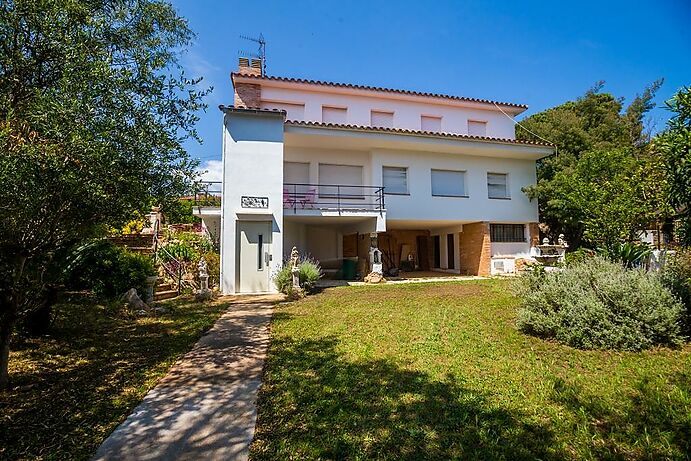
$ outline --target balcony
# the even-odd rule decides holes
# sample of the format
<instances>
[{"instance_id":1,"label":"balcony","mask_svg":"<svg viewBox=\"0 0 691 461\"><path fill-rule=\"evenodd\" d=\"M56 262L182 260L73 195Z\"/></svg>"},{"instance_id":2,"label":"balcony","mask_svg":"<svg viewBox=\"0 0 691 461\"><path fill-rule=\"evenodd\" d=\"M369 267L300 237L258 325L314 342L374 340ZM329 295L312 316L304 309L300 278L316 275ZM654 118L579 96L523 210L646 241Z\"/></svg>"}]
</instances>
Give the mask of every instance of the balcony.
<instances>
[{"instance_id":1,"label":"balcony","mask_svg":"<svg viewBox=\"0 0 691 461\"><path fill-rule=\"evenodd\" d=\"M221 181L201 181L194 195L194 205L198 207L220 207L221 203L222 183Z\"/></svg>"},{"instance_id":2,"label":"balcony","mask_svg":"<svg viewBox=\"0 0 691 461\"><path fill-rule=\"evenodd\" d=\"M378 186L323 184L289 183L284 183L283 192L283 208L296 214L312 210L324 212L336 212L340 214L346 212L376 212L381 215L385 211L384 194L384 187Z\"/></svg>"},{"instance_id":3,"label":"balcony","mask_svg":"<svg viewBox=\"0 0 691 461\"><path fill-rule=\"evenodd\" d=\"M283 183L283 207L286 212L306 215L324 212L330 214L339 213L375 212L382 216L385 210L384 195L384 187L379 186L293 183ZM196 214L216 214L220 213L222 183L218 181L203 181L194 196L194 205L196 209Z\"/></svg>"}]
</instances>

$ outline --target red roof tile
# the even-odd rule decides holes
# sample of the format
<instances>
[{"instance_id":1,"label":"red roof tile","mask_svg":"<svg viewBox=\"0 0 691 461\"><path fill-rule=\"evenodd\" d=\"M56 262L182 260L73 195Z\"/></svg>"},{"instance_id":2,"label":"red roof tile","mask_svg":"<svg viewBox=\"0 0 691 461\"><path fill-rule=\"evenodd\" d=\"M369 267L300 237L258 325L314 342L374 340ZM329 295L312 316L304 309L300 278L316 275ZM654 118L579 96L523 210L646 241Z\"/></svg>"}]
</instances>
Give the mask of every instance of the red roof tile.
<instances>
[{"instance_id":1,"label":"red roof tile","mask_svg":"<svg viewBox=\"0 0 691 461\"><path fill-rule=\"evenodd\" d=\"M498 138L455 133L437 132L396 128L364 126L360 125L340 124L316 122L312 121L286 120L284 124L298 126L317 127L364 131L373 131L398 134L402 134L460 139L475 140L485 142L505 143L523 145L546 147L554 147L553 144L504 138Z\"/></svg>"},{"instance_id":2,"label":"red roof tile","mask_svg":"<svg viewBox=\"0 0 691 461\"><path fill-rule=\"evenodd\" d=\"M374 91L402 94L412 96L417 96L439 98L451 100L497 105L525 110L529 107L523 104L517 104L490 100L449 95L437 93L423 92L414 91L354 84L331 82L315 80L274 76L264 76L251 74L232 72L231 78L239 77L252 79L304 84L329 86L361 90Z\"/></svg>"}]
</instances>

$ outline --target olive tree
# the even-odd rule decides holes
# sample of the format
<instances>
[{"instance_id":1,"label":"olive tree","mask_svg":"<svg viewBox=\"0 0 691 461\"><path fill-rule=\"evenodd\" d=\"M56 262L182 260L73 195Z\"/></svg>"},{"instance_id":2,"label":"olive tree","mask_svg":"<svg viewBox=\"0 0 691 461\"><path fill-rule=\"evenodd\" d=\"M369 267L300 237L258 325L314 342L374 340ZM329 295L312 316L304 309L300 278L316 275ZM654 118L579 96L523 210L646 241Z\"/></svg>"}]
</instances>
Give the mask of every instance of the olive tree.
<instances>
[{"instance_id":1,"label":"olive tree","mask_svg":"<svg viewBox=\"0 0 691 461\"><path fill-rule=\"evenodd\" d=\"M187 79L177 58L194 37L186 21L167 2L152 0L9 0L0 2L0 388L7 386L10 343L16 321L42 304L47 288L56 278L56 265L67 246L102 232L108 226L121 224L134 210L141 209L151 200L180 195L194 182L194 167L181 143L195 133L196 112L205 108L202 100L207 90L199 89L200 79Z\"/></svg>"}]
</instances>

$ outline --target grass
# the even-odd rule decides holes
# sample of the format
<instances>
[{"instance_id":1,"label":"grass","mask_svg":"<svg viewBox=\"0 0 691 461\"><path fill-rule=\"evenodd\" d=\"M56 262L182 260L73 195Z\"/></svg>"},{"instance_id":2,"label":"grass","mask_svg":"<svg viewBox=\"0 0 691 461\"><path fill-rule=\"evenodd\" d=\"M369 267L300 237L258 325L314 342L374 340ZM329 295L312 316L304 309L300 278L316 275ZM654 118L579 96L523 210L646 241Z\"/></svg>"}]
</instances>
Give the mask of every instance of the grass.
<instances>
[{"instance_id":1,"label":"grass","mask_svg":"<svg viewBox=\"0 0 691 461\"><path fill-rule=\"evenodd\" d=\"M228 306L218 302L200 304L188 299L176 300L165 304L172 312L155 317L138 318L125 315L117 307L100 305L92 301L83 299L57 306L55 325L48 336L33 339L16 337L10 357L11 390L0 393L0 459L65 460L90 458L103 440L121 423L147 392L214 322Z\"/></svg>"},{"instance_id":2,"label":"grass","mask_svg":"<svg viewBox=\"0 0 691 461\"><path fill-rule=\"evenodd\" d=\"M250 454L252 460L275 459L531 459L688 460L691 452L691 344L678 350L658 349L639 353L625 352L583 351L524 335L515 329L516 301L504 280L385 286L335 288L297 302L280 305L273 316L272 337L258 409L258 426Z\"/></svg>"}]
</instances>

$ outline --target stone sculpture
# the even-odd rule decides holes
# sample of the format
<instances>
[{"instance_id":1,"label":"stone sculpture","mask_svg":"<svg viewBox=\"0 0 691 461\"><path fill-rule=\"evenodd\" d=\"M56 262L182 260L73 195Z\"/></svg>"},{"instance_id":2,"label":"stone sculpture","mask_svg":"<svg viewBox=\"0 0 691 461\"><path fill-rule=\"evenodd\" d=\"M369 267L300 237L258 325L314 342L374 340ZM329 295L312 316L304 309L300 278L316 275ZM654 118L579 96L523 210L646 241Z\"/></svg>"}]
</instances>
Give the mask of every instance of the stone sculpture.
<instances>
[{"instance_id":1,"label":"stone sculpture","mask_svg":"<svg viewBox=\"0 0 691 461\"><path fill-rule=\"evenodd\" d=\"M198 301L202 301L210 299L212 297L212 293L208 286L208 281L209 277L208 272L208 267L207 263L203 257L199 260L198 266L200 282L200 290L196 293L196 298Z\"/></svg>"}]
</instances>

